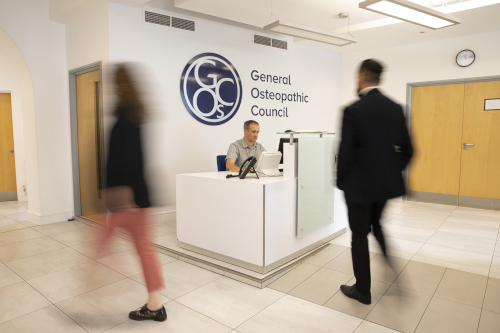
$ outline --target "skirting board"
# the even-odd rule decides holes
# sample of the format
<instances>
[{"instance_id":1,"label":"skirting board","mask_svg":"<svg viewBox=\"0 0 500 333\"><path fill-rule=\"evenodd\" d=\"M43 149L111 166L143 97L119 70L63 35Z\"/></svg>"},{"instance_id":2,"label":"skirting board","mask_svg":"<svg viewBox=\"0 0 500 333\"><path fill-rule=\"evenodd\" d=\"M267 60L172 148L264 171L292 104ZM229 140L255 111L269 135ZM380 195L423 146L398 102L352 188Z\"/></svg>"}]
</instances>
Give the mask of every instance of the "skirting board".
<instances>
[{"instance_id":1,"label":"skirting board","mask_svg":"<svg viewBox=\"0 0 500 333\"><path fill-rule=\"evenodd\" d=\"M38 214L28 211L26 214L26 219L31 222L35 223L39 225L44 225L54 223L67 221L69 219L73 217L73 213L72 211L64 212L48 215L42 216Z\"/></svg>"},{"instance_id":2,"label":"skirting board","mask_svg":"<svg viewBox=\"0 0 500 333\"><path fill-rule=\"evenodd\" d=\"M265 274L308 252L312 251L344 233L345 233L345 229L342 229L331 235L306 247L279 260L264 267L259 266L252 264L233 258L194 246L185 243L179 242L180 247L190 251L194 252L222 261L262 274Z\"/></svg>"},{"instance_id":3,"label":"skirting board","mask_svg":"<svg viewBox=\"0 0 500 333\"><path fill-rule=\"evenodd\" d=\"M7 201L17 201L17 191L12 191L8 192L0 192L0 202Z\"/></svg>"}]
</instances>

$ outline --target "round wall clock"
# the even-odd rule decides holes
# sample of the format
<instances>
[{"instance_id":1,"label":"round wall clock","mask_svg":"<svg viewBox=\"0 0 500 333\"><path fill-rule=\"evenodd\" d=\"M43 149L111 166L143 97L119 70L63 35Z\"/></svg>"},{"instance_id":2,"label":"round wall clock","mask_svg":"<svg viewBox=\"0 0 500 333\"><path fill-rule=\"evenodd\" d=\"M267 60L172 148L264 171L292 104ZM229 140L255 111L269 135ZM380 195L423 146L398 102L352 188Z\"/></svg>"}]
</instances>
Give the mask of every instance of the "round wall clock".
<instances>
[{"instance_id":1,"label":"round wall clock","mask_svg":"<svg viewBox=\"0 0 500 333\"><path fill-rule=\"evenodd\" d=\"M456 62L459 66L464 67L470 66L475 60L475 55L473 51L466 49L468 50L463 50L458 53L456 57Z\"/></svg>"}]
</instances>

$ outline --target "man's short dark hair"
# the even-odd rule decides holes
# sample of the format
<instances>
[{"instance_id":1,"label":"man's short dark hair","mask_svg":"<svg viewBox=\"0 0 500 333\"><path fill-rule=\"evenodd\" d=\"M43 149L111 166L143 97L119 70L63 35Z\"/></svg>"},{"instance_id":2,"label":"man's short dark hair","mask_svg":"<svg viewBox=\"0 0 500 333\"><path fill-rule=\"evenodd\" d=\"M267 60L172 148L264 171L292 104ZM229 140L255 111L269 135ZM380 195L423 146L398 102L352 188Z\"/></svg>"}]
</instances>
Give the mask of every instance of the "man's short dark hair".
<instances>
[{"instance_id":1,"label":"man's short dark hair","mask_svg":"<svg viewBox=\"0 0 500 333\"><path fill-rule=\"evenodd\" d=\"M244 123L244 129L248 130L246 131L250 130L250 126L253 124L258 125L256 126L260 126L259 123L253 120L249 120Z\"/></svg>"},{"instance_id":2,"label":"man's short dark hair","mask_svg":"<svg viewBox=\"0 0 500 333\"><path fill-rule=\"evenodd\" d=\"M364 73L365 77L365 79L368 83L377 84L380 82L380 77L383 71L383 67L381 63L372 59L365 59L361 64L359 71L359 73Z\"/></svg>"}]
</instances>

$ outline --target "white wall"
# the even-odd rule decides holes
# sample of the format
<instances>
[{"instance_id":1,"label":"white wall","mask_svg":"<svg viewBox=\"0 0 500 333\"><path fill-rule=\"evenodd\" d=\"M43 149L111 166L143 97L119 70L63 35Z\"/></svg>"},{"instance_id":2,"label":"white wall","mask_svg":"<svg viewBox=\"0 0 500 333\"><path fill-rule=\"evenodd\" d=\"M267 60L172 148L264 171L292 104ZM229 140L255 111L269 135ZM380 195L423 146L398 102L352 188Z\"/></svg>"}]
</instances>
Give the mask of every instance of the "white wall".
<instances>
[{"instance_id":1,"label":"white wall","mask_svg":"<svg viewBox=\"0 0 500 333\"><path fill-rule=\"evenodd\" d=\"M288 51L253 44L253 36L251 30L207 20L196 18L196 32L189 32L167 27L143 24L143 12L141 8L134 8L110 3L110 62L133 61L142 62L147 71L142 86L146 91L146 99L152 110L154 123L148 125L144 145L148 152L149 183L156 195L159 204L171 207L175 206L175 174L216 171L216 155L226 154L229 144L243 137L243 122L251 118L262 124L259 140L268 150L277 150L280 137L274 133L290 129L313 129L330 130L334 128L335 114L340 106L340 95L341 55L290 42ZM236 68L242 80L243 90L243 99L238 113L227 123L217 126L208 126L197 121L188 113L181 100L179 87L181 74L188 61L195 56L206 52L217 53L228 59ZM280 108L281 102L257 100L250 96L253 87L283 92L303 92L309 95L309 104L285 103L288 108L289 118L253 116L250 111L252 106ZM252 81L250 74L255 69L262 73L285 76L291 75L292 86L287 86Z\"/></svg>"},{"instance_id":2,"label":"white wall","mask_svg":"<svg viewBox=\"0 0 500 333\"><path fill-rule=\"evenodd\" d=\"M364 60L370 58L378 59L385 64L386 68L383 78L382 89L397 102L401 104L406 104L406 83L491 76L500 75L500 42L500 31L487 33L424 43L345 54L342 55L342 89L341 96L342 104L347 104L356 98L355 92L356 86L355 77L359 64ZM464 68L459 67L455 61L457 53L464 49L472 49L476 55L476 60L471 66Z\"/></svg>"},{"instance_id":3,"label":"white wall","mask_svg":"<svg viewBox=\"0 0 500 333\"><path fill-rule=\"evenodd\" d=\"M6 53L0 49L0 93L10 93L11 95L12 119L14 134L15 165L18 200L27 200L23 188L26 184L25 156L24 141L24 135L22 113L22 93L20 83L14 68Z\"/></svg>"},{"instance_id":4,"label":"white wall","mask_svg":"<svg viewBox=\"0 0 500 333\"><path fill-rule=\"evenodd\" d=\"M27 65L32 82L33 93L32 106L26 104L27 112L23 112L24 136L26 159L26 170L28 194L28 218L42 224L61 221L72 216L72 202L71 179L67 74L66 69L66 50L64 24L49 22L49 11L48 0L1 0L0 5L0 26L12 40L20 51L15 59L10 59L12 63L16 63L22 59ZM26 82L26 73L16 72L21 82ZM15 53L8 50L6 52L11 55Z\"/></svg>"}]
</instances>

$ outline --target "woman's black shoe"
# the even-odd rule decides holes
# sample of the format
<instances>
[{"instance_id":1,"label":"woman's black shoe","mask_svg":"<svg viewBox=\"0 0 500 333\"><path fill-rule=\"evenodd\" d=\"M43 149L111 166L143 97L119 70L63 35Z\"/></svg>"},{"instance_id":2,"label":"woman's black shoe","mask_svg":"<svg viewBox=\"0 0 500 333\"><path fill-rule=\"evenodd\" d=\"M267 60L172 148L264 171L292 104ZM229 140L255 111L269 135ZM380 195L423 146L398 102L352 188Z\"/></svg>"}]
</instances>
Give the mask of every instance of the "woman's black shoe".
<instances>
[{"instance_id":1,"label":"woman's black shoe","mask_svg":"<svg viewBox=\"0 0 500 333\"><path fill-rule=\"evenodd\" d=\"M162 308L158 310L154 311L152 311L147 308L147 304L144 305L144 306L136 310L129 313L129 318L136 321L151 320L163 322L167 319L167 314L165 309L162 305Z\"/></svg>"},{"instance_id":2,"label":"woman's black shoe","mask_svg":"<svg viewBox=\"0 0 500 333\"><path fill-rule=\"evenodd\" d=\"M353 286L341 285L340 290L348 297L354 299L364 304L371 304L371 295L367 296L365 296L359 293L356 288L356 287L355 283Z\"/></svg>"}]
</instances>

